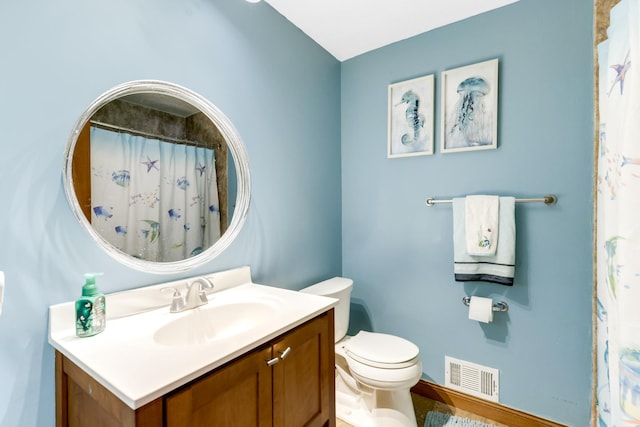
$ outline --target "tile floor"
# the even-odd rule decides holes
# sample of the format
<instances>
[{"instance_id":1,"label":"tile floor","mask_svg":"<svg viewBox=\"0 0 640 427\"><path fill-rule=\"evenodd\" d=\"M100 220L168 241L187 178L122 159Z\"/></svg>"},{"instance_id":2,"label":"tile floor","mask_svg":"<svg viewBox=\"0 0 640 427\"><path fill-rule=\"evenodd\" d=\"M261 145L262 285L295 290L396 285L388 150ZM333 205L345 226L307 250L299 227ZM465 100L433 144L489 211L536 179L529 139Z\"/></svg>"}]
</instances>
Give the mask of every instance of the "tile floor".
<instances>
[{"instance_id":1,"label":"tile floor","mask_svg":"<svg viewBox=\"0 0 640 427\"><path fill-rule=\"evenodd\" d=\"M416 415L417 423L418 427L423 427L427 412L433 410L444 413L449 413L457 416L471 419L497 426L498 427L509 427L508 425L499 423L490 419L476 415L472 413L452 407L440 402L434 401L412 393L412 398ZM337 427L352 427L352 426L339 419L337 421Z\"/></svg>"}]
</instances>

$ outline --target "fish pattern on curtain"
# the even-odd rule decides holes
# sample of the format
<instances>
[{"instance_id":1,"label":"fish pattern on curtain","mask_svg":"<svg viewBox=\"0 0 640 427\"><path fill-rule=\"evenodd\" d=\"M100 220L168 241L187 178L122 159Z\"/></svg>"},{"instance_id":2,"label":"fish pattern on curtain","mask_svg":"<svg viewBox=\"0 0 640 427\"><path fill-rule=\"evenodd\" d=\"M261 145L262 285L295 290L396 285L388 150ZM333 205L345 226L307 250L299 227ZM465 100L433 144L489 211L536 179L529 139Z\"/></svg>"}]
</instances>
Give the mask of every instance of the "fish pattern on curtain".
<instances>
[{"instance_id":1,"label":"fish pattern on curtain","mask_svg":"<svg viewBox=\"0 0 640 427\"><path fill-rule=\"evenodd\" d=\"M599 71L599 141L597 185L597 228L596 232L597 260L597 404L599 427L640 426L640 124L640 15L639 0L623 0L611 10L610 23L607 33L608 39L598 45Z\"/></svg>"},{"instance_id":2,"label":"fish pattern on curtain","mask_svg":"<svg viewBox=\"0 0 640 427\"><path fill-rule=\"evenodd\" d=\"M206 148L183 144L172 143L121 132L111 131L91 126L91 191L92 225L104 238L121 251L134 257L150 261L167 262L183 260L198 254L218 240L220 236L220 216L216 180L214 150Z\"/></svg>"}]
</instances>

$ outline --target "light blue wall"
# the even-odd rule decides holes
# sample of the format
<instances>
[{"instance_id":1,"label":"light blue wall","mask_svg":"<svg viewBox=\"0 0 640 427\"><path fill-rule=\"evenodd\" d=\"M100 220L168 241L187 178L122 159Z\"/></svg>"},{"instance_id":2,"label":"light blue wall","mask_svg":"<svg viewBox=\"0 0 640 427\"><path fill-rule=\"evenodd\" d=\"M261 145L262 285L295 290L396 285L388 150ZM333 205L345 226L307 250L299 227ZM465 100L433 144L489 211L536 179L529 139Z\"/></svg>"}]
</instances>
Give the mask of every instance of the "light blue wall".
<instances>
[{"instance_id":1,"label":"light blue wall","mask_svg":"<svg viewBox=\"0 0 640 427\"><path fill-rule=\"evenodd\" d=\"M0 318L0 426L7 427L54 426L54 388L53 351L47 343L47 306L77 298L85 271L105 271L100 280L103 290L109 292L242 265L251 265L257 282L295 289L341 273L340 102L340 63L264 3L253 5L240 0L116 0L104 2L27 0L19 2L0 2L0 148L0 270L6 273L5 305ZM228 115L245 141L253 175L253 197L248 220L240 236L224 255L193 272L166 276L143 274L116 264L91 241L76 222L68 206L62 186L63 151L72 125L92 100L116 84L137 79L160 79L186 86L209 99Z\"/></svg>"},{"instance_id":2,"label":"light blue wall","mask_svg":"<svg viewBox=\"0 0 640 427\"><path fill-rule=\"evenodd\" d=\"M581 0L522 0L514 4L375 51L342 63L343 274L355 280L353 297L359 305L356 318L362 322L366 312L374 330L404 336L420 346L425 378L444 385L444 355L500 369L500 403L577 427L589 425L591 364L593 108L592 3ZM500 59L499 146L497 150L442 154L425 157L387 159L387 84L436 73L436 107L440 108L440 73L445 70L494 58ZM424 199L488 193L535 197L554 192L560 200L554 208L539 204L517 205L516 279L513 288L491 284L455 282L453 278L451 205L425 206ZM493 323L487 325L469 320L461 299L464 295L480 295L506 301L511 308L507 314L496 314ZM435 129L437 138L441 133L438 112Z\"/></svg>"}]
</instances>

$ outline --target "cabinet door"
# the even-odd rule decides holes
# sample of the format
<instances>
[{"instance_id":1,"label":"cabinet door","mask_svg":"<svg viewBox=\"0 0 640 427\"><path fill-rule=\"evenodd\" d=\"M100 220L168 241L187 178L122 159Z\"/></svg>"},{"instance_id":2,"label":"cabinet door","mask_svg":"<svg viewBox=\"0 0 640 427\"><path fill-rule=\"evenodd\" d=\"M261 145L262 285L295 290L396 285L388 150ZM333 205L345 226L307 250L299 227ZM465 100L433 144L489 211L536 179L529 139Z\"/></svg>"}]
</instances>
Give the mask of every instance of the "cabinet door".
<instances>
[{"instance_id":1,"label":"cabinet door","mask_svg":"<svg viewBox=\"0 0 640 427\"><path fill-rule=\"evenodd\" d=\"M295 329L274 343L272 356L281 358L280 362L273 366L273 414L275 427L290 427L335 425L334 349L333 318L333 309L329 312Z\"/></svg>"},{"instance_id":2,"label":"cabinet door","mask_svg":"<svg viewBox=\"0 0 640 427\"><path fill-rule=\"evenodd\" d=\"M271 358L271 347L265 347L240 358L168 396L165 400L166 418L166 427L227 427L231 426L256 427L272 427L272 406L271 399L272 385L271 368L265 362Z\"/></svg>"}]
</instances>

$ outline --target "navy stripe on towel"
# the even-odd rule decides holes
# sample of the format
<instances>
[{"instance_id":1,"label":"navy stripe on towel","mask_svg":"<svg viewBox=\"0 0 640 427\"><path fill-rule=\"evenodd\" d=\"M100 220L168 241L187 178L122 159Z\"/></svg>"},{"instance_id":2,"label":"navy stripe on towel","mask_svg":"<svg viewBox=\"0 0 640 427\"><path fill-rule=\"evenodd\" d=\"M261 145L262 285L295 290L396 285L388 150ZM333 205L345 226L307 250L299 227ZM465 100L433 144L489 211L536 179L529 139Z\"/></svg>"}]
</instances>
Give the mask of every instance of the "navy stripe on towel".
<instances>
[{"instance_id":1,"label":"navy stripe on towel","mask_svg":"<svg viewBox=\"0 0 640 427\"><path fill-rule=\"evenodd\" d=\"M514 279L511 277L506 277L494 275L486 274L465 274L455 273L455 281L461 282L470 281L483 281L495 283L504 285L509 286L513 286Z\"/></svg>"}]
</instances>

